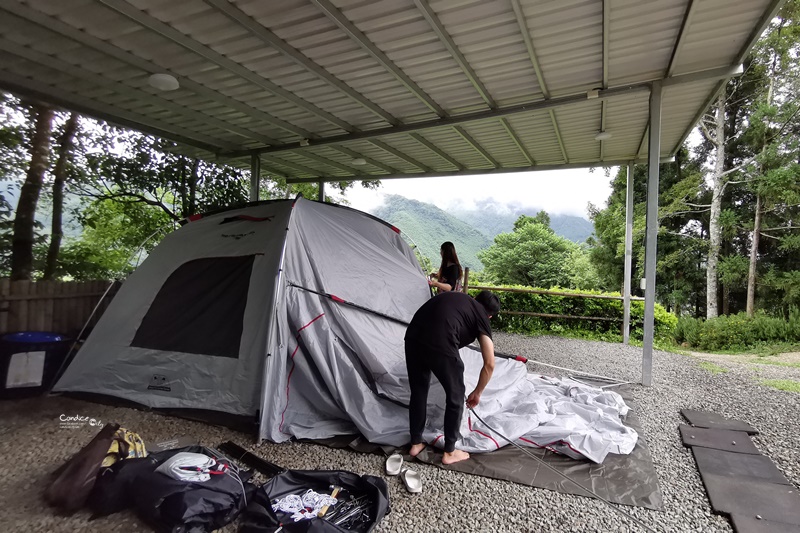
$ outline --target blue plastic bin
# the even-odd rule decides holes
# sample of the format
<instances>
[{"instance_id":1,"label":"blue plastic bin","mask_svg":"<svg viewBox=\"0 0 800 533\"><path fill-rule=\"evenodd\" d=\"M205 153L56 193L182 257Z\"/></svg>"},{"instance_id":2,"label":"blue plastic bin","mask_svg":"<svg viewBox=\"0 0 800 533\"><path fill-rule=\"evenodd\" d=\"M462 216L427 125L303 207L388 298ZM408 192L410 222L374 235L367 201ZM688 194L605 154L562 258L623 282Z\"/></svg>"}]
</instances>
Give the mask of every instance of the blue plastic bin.
<instances>
[{"instance_id":1,"label":"blue plastic bin","mask_svg":"<svg viewBox=\"0 0 800 533\"><path fill-rule=\"evenodd\" d=\"M70 351L73 341L58 333L48 332L29 331L4 334L0 339L0 398L4 399L36 396L46 393L53 387L56 374Z\"/></svg>"}]
</instances>

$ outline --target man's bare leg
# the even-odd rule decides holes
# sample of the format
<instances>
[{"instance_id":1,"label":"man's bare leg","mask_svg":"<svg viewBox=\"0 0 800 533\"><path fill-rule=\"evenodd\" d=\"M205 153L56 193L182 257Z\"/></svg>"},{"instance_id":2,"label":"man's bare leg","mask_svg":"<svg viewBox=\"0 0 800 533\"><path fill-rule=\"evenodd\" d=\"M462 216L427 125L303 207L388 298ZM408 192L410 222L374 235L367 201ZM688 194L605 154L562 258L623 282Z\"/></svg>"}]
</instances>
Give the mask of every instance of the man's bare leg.
<instances>
[{"instance_id":1,"label":"man's bare leg","mask_svg":"<svg viewBox=\"0 0 800 533\"><path fill-rule=\"evenodd\" d=\"M411 446L409 453L412 457L416 457L424 448L425 447L425 443L419 443Z\"/></svg>"},{"instance_id":2,"label":"man's bare leg","mask_svg":"<svg viewBox=\"0 0 800 533\"><path fill-rule=\"evenodd\" d=\"M446 465L452 464L469 459L471 454L462 450L457 449L452 452L445 452L441 462Z\"/></svg>"}]
</instances>

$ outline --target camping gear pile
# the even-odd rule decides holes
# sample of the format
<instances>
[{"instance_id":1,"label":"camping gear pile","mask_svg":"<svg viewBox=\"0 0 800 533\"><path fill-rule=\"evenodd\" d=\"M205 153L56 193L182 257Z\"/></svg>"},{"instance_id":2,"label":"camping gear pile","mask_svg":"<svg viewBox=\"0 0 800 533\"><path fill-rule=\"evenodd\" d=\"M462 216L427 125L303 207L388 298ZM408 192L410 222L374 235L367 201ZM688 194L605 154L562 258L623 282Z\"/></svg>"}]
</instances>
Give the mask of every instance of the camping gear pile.
<instances>
[{"instance_id":1,"label":"camping gear pile","mask_svg":"<svg viewBox=\"0 0 800 533\"><path fill-rule=\"evenodd\" d=\"M302 199L276 200L195 217L163 240L126 281L53 390L108 395L155 408L214 412L258 421L258 438L279 442L360 434L373 444L396 446L406 445L409 390L404 355L405 324L432 293L412 249L394 227L370 215L345 207ZM639 435L619 421L628 408L615 392L530 376L524 363L500 358L481 402L481 415L487 424L525 446L543 446L601 464L608 453L629 454ZM493 451L507 444L494 438L489 428L465 415L458 448L471 452ZM430 393L425 441L442 447L444 392L436 381ZM467 391L476 384L482 364L481 355L465 347L462 351Z\"/></svg>"},{"instance_id":2,"label":"camping gear pile","mask_svg":"<svg viewBox=\"0 0 800 533\"><path fill-rule=\"evenodd\" d=\"M131 509L157 532L206 533L222 528L242 516L240 532L275 531L277 527L287 531L369 531L389 512L388 488L382 479L343 471L287 471L253 455L232 443L225 443L222 447L235 452L245 463L256 464L262 474L275 477L260 488L252 482L254 470L244 471L227 455L213 448L196 445L148 454L139 436L114 424L107 424L89 443L56 471L43 496L49 505L68 515L84 508L91 510L93 519ZM307 524L294 524L302 520Z\"/></svg>"}]
</instances>

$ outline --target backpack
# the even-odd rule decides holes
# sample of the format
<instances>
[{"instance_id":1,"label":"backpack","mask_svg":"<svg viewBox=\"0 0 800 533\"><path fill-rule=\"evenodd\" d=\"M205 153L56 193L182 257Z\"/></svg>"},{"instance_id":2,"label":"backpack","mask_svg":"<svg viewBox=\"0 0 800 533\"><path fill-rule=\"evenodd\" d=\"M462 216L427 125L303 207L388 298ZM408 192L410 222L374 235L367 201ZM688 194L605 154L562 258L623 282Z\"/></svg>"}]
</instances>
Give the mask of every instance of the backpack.
<instances>
[{"instance_id":1,"label":"backpack","mask_svg":"<svg viewBox=\"0 0 800 533\"><path fill-rule=\"evenodd\" d=\"M83 507L94 486L103 461L107 455L119 425L110 423L105 425L91 441L54 472L52 476L53 480L44 492L44 499L50 505L67 514L71 514Z\"/></svg>"}]
</instances>

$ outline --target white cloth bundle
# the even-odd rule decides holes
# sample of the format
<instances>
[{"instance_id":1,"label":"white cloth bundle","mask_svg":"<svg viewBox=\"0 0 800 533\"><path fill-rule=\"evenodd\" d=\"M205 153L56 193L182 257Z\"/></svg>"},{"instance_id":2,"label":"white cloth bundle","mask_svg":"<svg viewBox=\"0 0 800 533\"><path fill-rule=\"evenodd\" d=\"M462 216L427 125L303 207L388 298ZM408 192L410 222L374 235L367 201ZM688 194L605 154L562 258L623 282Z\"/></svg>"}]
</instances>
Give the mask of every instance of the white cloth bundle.
<instances>
[{"instance_id":1,"label":"white cloth bundle","mask_svg":"<svg viewBox=\"0 0 800 533\"><path fill-rule=\"evenodd\" d=\"M216 467L217 463L215 459L204 454L187 452L180 452L171 457L159 466L156 471L181 481L205 482L209 480L211 476L209 472Z\"/></svg>"}]
</instances>

